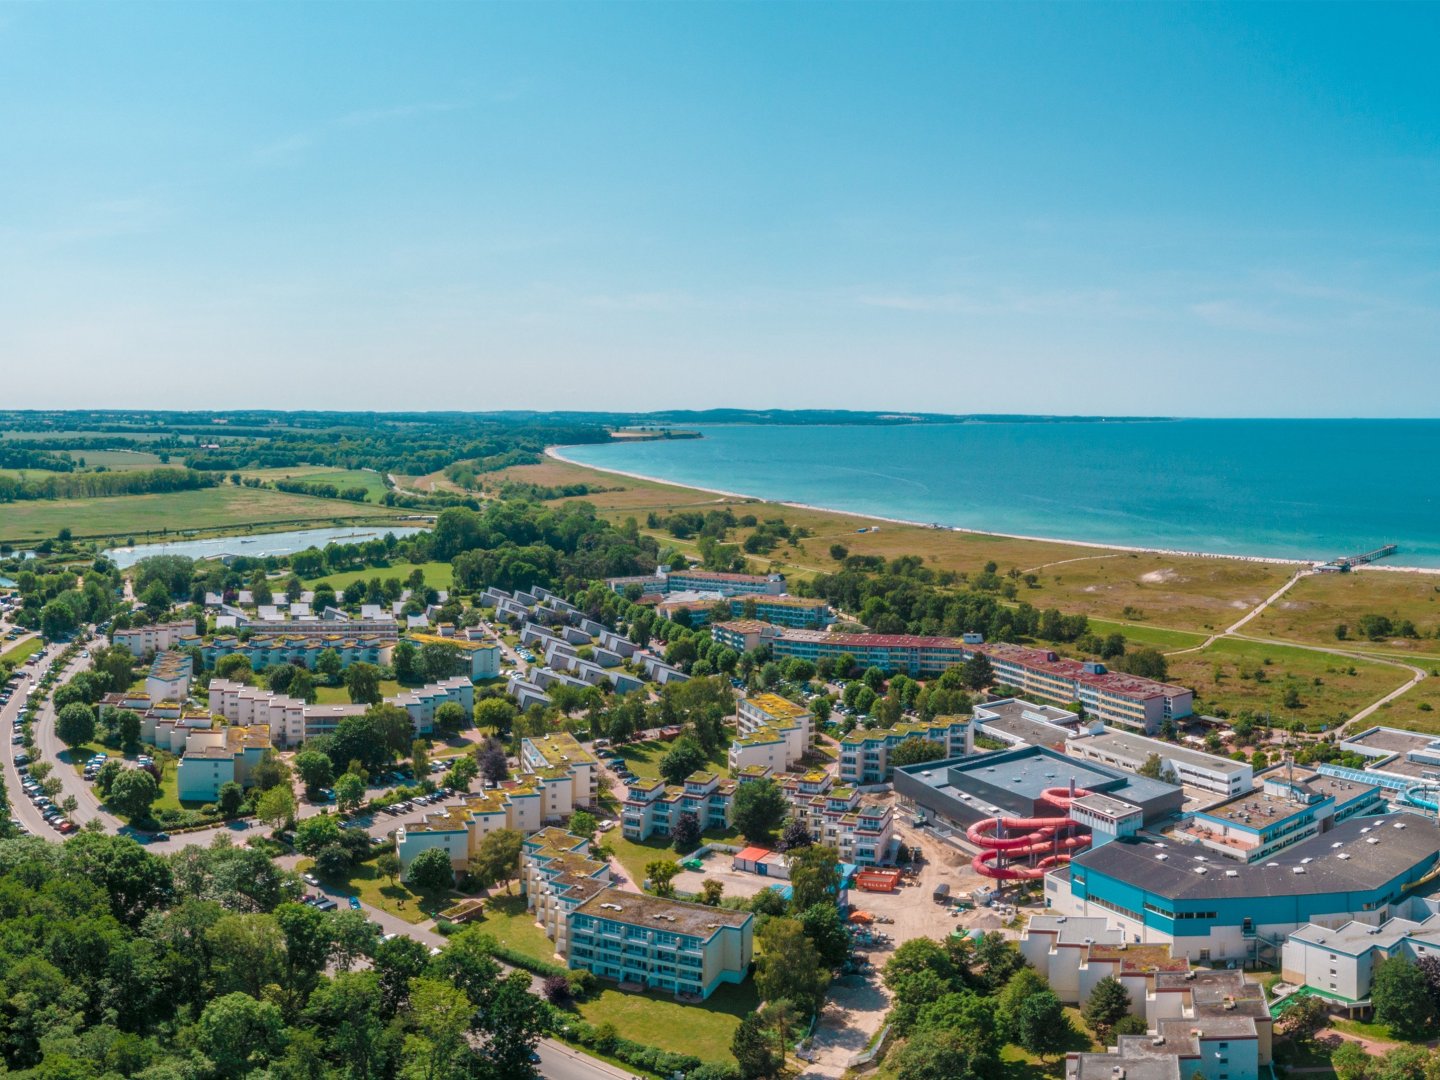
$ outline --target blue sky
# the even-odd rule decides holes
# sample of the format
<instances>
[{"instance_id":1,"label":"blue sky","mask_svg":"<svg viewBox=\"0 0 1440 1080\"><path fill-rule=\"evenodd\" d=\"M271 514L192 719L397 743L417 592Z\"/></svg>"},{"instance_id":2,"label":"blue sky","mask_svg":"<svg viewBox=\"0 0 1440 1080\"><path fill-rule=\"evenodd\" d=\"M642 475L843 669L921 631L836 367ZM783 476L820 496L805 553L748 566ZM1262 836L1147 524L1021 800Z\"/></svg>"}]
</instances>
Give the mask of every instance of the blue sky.
<instances>
[{"instance_id":1,"label":"blue sky","mask_svg":"<svg viewBox=\"0 0 1440 1080\"><path fill-rule=\"evenodd\" d=\"M73 4L0 7L0 403L36 407L635 408L725 405L1179 415L1437 415L1440 309L1440 6L564 4Z\"/></svg>"}]
</instances>

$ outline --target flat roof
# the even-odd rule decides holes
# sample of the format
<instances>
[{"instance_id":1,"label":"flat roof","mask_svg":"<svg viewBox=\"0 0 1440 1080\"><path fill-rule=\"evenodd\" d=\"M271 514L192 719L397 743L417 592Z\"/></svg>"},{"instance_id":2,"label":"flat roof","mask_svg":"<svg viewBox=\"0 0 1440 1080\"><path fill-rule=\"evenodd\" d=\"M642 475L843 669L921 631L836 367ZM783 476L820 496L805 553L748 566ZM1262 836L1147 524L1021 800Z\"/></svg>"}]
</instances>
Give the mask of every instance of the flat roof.
<instances>
[{"instance_id":1,"label":"flat roof","mask_svg":"<svg viewBox=\"0 0 1440 1080\"><path fill-rule=\"evenodd\" d=\"M577 907L574 913L626 924L707 939L723 928L740 928L754 918L750 913L667 899L610 888L606 888Z\"/></svg>"},{"instance_id":2,"label":"flat roof","mask_svg":"<svg viewBox=\"0 0 1440 1080\"><path fill-rule=\"evenodd\" d=\"M1053 705L1037 704L1018 698L1005 698L993 702L976 704L972 710L977 723L988 725L996 719L1025 719L1034 722L1048 722L1071 726L1080 725L1082 721L1079 715Z\"/></svg>"},{"instance_id":3,"label":"flat roof","mask_svg":"<svg viewBox=\"0 0 1440 1080\"><path fill-rule=\"evenodd\" d=\"M1334 929L1311 923L1301 927L1290 936L1292 940L1354 955L1358 955L1373 948L1388 949L1404 938L1418 938L1432 943L1440 940L1440 915L1433 915L1422 922L1401 918L1391 918L1379 926L1353 921Z\"/></svg>"},{"instance_id":4,"label":"flat roof","mask_svg":"<svg viewBox=\"0 0 1440 1080\"><path fill-rule=\"evenodd\" d=\"M1180 1080L1179 1056L1173 1052L1162 1056L1148 1057L1126 1056L1114 1053L1097 1052L1066 1055L1066 1080L1115 1080L1115 1068L1123 1068L1127 1080ZM1141 1039L1148 1042L1150 1036L1145 1036Z\"/></svg>"},{"instance_id":5,"label":"flat roof","mask_svg":"<svg viewBox=\"0 0 1440 1080\"><path fill-rule=\"evenodd\" d=\"M1347 743L1378 751L1402 753L1427 747L1440 740L1434 735L1383 727L1375 727L1343 741Z\"/></svg>"},{"instance_id":6,"label":"flat roof","mask_svg":"<svg viewBox=\"0 0 1440 1080\"><path fill-rule=\"evenodd\" d=\"M796 719L810 715L806 708L778 695L771 693L767 693L741 699L758 708L768 716L790 719Z\"/></svg>"},{"instance_id":7,"label":"flat roof","mask_svg":"<svg viewBox=\"0 0 1440 1080\"><path fill-rule=\"evenodd\" d=\"M1075 855L1071 864L1071 881L1078 871L1091 871L1134 884L1148 892L1177 901L1350 892L1370 893L1405 875L1440 851L1440 831L1425 819L1409 814L1391 814L1348 819L1329 832L1311 838L1264 862L1241 863L1210 852L1197 855L1195 847L1156 840L1152 837L1122 838Z\"/></svg>"},{"instance_id":8,"label":"flat roof","mask_svg":"<svg viewBox=\"0 0 1440 1080\"><path fill-rule=\"evenodd\" d=\"M1312 809L1317 803L1270 793L1259 787L1200 808L1195 813L1261 829L1269 823ZM1306 772L1295 775L1291 786L1298 792L1334 798L1337 803L1346 802L1357 796L1377 790L1375 786L1335 777ZM1284 782L1283 773L1270 773L1263 782Z\"/></svg>"},{"instance_id":9,"label":"flat roof","mask_svg":"<svg viewBox=\"0 0 1440 1080\"><path fill-rule=\"evenodd\" d=\"M1074 744L1074 748L1082 748L1088 745L1142 763L1152 754L1186 763L1192 766L1231 776L1249 771L1252 767L1247 763L1122 731L1108 730L1100 734L1078 738Z\"/></svg>"}]
</instances>

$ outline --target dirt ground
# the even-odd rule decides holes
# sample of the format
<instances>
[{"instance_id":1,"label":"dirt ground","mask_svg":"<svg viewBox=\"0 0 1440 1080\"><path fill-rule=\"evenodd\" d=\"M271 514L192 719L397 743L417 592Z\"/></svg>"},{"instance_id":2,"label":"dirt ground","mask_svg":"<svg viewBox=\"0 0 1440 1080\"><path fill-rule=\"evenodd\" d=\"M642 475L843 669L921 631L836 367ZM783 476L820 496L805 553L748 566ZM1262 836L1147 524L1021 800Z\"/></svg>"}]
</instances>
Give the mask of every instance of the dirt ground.
<instances>
[{"instance_id":1,"label":"dirt ground","mask_svg":"<svg viewBox=\"0 0 1440 1080\"><path fill-rule=\"evenodd\" d=\"M706 879L716 879L724 884L724 895L728 897L751 897L772 884L787 885L785 880L736 871L731 868L733 857L730 853L718 852L707 855L703 860L703 869L699 871L683 870L674 878L674 886L679 891L697 894L701 891L701 883Z\"/></svg>"},{"instance_id":2,"label":"dirt ground","mask_svg":"<svg viewBox=\"0 0 1440 1080\"><path fill-rule=\"evenodd\" d=\"M871 978L846 980L833 984L812 1037L809 1056L811 1060L799 1075L798 1080L831 1080L844 1075L855 1055L863 1051L882 1024L889 1007L889 995L880 982L878 974L872 974Z\"/></svg>"}]
</instances>

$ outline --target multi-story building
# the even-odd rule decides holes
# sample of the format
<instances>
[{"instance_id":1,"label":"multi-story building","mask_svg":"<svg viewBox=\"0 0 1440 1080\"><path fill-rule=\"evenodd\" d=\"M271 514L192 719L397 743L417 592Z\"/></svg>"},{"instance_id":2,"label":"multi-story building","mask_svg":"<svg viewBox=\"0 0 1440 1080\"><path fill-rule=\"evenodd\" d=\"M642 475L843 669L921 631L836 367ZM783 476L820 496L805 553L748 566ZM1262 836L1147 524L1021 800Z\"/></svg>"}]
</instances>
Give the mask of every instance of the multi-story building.
<instances>
[{"instance_id":1,"label":"multi-story building","mask_svg":"<svg viewBox=\"0 0 1440 1080\"><path fill-rule=\"evenodd\" d=\"M201 638L195 631L195 624L191 621L177 621L115 630L111 634L111 641L114 646L126 648L136 658L171 649L184 648L200 644Z\"/></svg>"},{"instance_id":2,"label":"multi-story building","mask_svg":"<svg viewBox=\"0 0 1440 1080\"><path fill-rule=\"evenodd\" d=\"M1066 749L1073 756L1137 772L1153 759L1158 760L1162 771L1173 774L1177 783L1223 796L1236 796L1251 789L1254 783L1253 770L1249 763L1184 747L1167 741L1151 739L1125 731L1102 731L1095 734L1084 734L1067 740Z\"/></svg>"},{"instance_id":3,"label":"multi-story building","mask_svg":"<svg viewBox=\"0 0 1440 1080\"><path fill-rule=\"evenodd\" d=\"M291 747L320 735L332 733L344 718L363 714L368 706L361 704L307 704L303 700L230 680L214 678L208 688L210 710L232 724L241 726L264 725L271 731L277 746ZM469 714L473 706L473 685L461 675L451 679L406 691L385 700L389 703L407 709L417 736L432 731L435 710L444 703L456 703Z\"/></svg>"},{"instance_id":4,"label":"multi-story building","mask_svg":"<svg viewBox=\"0 0 1440 1080\"><path fill-rule=\"evenodd\" d=\"M756 593L731 596L728 600L731 619L753 619L785 627L800 629L821 629L834 622L834 616L828 604L822 599Z\"/></svg>"},{"instance_id":5,"label":"multi-story building","mask_svg":"<svg viewBox=\"0 0 1440 1080\"><path fill-rule=\"evenodd\" d=\"M722 984L743 982L753 956L753 914L634 893L611 887L607 864L590 856L587 841L552 827L527 838L522 853L522 880L528 907L571 969L590 971L598 977L646 990L667 992L687 1000L703 1000Z\"/></svg>"},{"instance_id":6,"label":"multi-story building","mask_svg":"<svg viewBox=\"0 0 1440 1080\"><path fill-rule=\"evenodd\" d=\"M1394 917L1377 925L1366 922L1351 921L1338 925L1307 924L1288 936L1283 948L1281 968L1284 981L1311 987L1329 997L1338 997L1350 1003L1368 1002L1375 967L1384 960L1403 957L1413 962L1440 956L1440 914L1416 912L1417 918Z\"/></svg>"},{"instance_id":7,"label":"multi-story building","mask_svg":"<svg viewBox=\"0 0 1440 1080\"><path fill-rule=\"evenodd\" d=\"M1381 788L1351 780L1293 768L1274 771L1264 777L1262 785L1196 810L1173 834L1189 843L1198 844L1226 858L1246 862L1258 862L1269 858L1296 844L1326 832L1339 823L1359 815L1381 813L1386 806Z\"/></svg>"},{"instance_id":8,"label":"multi-story building","mask_svg":"<svg viewBox=\"0 0 1440 1080\"><path fill-rule=\"evenodd\" d=\"M474 686L469 677L461 675L447 679L412 690L405 690L388 699L390 703L407 711L417 734L427 734L433 731L433 724L436 711L442 705L455 704L461 707L467 718L472 714L474 702Z\"/></svg>"},{"instance_id":9,"label":"multi-story building","mask_svg":"<svg viewBox=\"0 0 1440 1080\"><path fill-rule=\"evenodd\" d=\"M193 673L193 663L191 654L177 651L161 651L156 653L146 678L146 695L154 702L183 702L188 699Z\"/></svg>"},{"instance_id":10,"label":"multi-story building","mask_svg":"<svg viewBox=\"0 0 1440 1080\"><path fill-rule=\"evenodd\" d=\"M1004 643L985 644L978 634L967 634L959 638L871 634L850 634L779 628L755 619L717 623L710 629L715 640L739 651L749 651L768 644L777 660L796 656L816 663L849 655L860 668L874 667L915 677L936 676L978 654L988 658L996 683L1011 686L1025 695L1063 704L1079 702L1091 718L1154 735L1164 722L1192 715L1194 692L1185 688L1107 670L1103 664L1062 658L1052 651Z\"/></svg>"},{"instance_id":11,"label":"multi-story building","mask_svg":"<svg viewBox=\"0 0 1440 1080\"><path fill-rule=\"evenodd\" d=\"M475 854L486 836L501 829L511 829L530 834L542 829L545 820L546 784L535 778L527 778L519 781L506 782L477 794L467 795L453 805L425 814L419 822L401 826L395 831L396 847L404 878L415 857L425 850L439 848L447 852L457 873L465 870L471 855Z\"/></svg>"},{"instance_id":12,"label":"multi-story building","mask_svg":"<svg viewBox=\"0 0 1440 1080\"><path fill-rule=\"evenodd\" d=\"M359 661L382 666L391 664L397 639L393 636L346 636L335 632L330 623L325 634L301 635L290 633L281 635L257 634L245 640L235 636L217 636L201 648L206 667L211 669L220 658L236 653L246 656L255 671L286 663L313 670L320 655L331 648L339 655L343 668Z\"/></svg>"},{"instance_id":13,"label":"multi-story building","mask_svg":"<svg viewBox=\"0 0 1440 1080\"><path fill-rule=\"evenodd\" d=\"M234 781L243 787L249 785L251 772L271 747L269 732L262 725L253 727L230 727L188 733L184 750L177 767L177 788L180 801L213 802L218 798L220 789L225 783Z\"/></svg>"},{"instance_id":14,"label":"multi-story building","mask_svg":"<svg viewBox=\"0 0 1440 1080\"><path fill-rule=\"evenodd\" d=\"M856 729L842 738L840 747L839 780L846 785L867 785L887 783L891 776L890 754L906 740L915 739L938 743L944 750L942 758L958 757L972 752L971 727L967 719L956 717L938 717L933 720L898 724L888 728L870 730Z\"/></svg>"},{"instance_id":15,"label":"multi-story building","mask_svg":"<svg viewBox=\"0 0 1440 1080\"><path fill-rule=\"evenodd\" d=\"M465 667L465 674L472 680L495 678L500 674L501 648L495 640L419 633L411 631L406 635L406 639L422 646L426 644L440 644L457 647Z\"/></svg>"},{"instance_id":16,"label":"multi-story building","mask_svg":"<svg viewBox=\"0 0 1440 1080\"><path fill-rule=\"evenodd\" d=\"M595 756L571 735L564 733L556 733L540 737L522 738L519 759L524 773L546 781L547 799L544 815L546 821L568 816L574 809L593 806L598 799L599 771Z\"/></svg>"},{"instance_id":17,"label":"multi-story building","mask_svg":"<svg viewBox=\"0 0 1440 1080\"><path fill-rule=\"evenodd\" d=\"M622 832L628 840L643 841L653 835L669 836L682 813L694 814L702 831L728 828L732 820L733 798L737 781L723 779L716 773L700 771L688 776L682 785L667 785L660 779L638 782L630 786L622 814Z\"/></svg>"},{"instance_id":18,"label":"multi-story building","mask_svg":"<svg viewBox=\"0 0 1440 1080\"><path fill-rule=\"evenodd\" d=\"M986 739L1007 746L1044 746L1063 751L1072 737L1092 727L1104 727L1097 721L1089 721L1073 712L1051 705L1033 703L1017 698L1005 698L974 705L971 716L973 727L972 741ZM998 749L994 744L986 749Z\"/></svg>"},{"instance_id":19,"label":"multi-story building","mask_svg":"<svg viewBox=\"0 0 1440 1080\"><path fill-rule=\"evenodd\" d=\"M699 570L667 570L661 567L654 575L636 575L606 579L606 584L615 592L623 594L631 585L638 586L642 596L662 596L676 592L691 591L705 593L716 593L723 597L750 595L780 595L785 593L785 580L782 574L756 575L723 573Z\"/></svg>"},{"instance_id":20,"label":"multi-story building","mask_svg":"<svg viewBox=\"0 0 1440 1080\"><path fill-rule=\"evenodd\" d=\"M792 819L803 823L815 842L836 848L841 861L864 866L890 862L893 834L893 807L889 804L864 804L855 787L835 786L829 773L821 769L780 777L779 782L791 806Z\"/></svg>"},{"instance_id":21,"label":"multi-story building","mask_svg":"<svg viewBox=\"0 0 1440 1080\"><path fill-rule=\"evenodd\" d=\"M730 746L728 765L732 775L738 775L749 766L765 766L776 772L788 770L812 748L814 734L814 718L807 709L776 694L762 694L753 697L741 699L737 707L737 735Z\"/></svg>"}]
</instances>

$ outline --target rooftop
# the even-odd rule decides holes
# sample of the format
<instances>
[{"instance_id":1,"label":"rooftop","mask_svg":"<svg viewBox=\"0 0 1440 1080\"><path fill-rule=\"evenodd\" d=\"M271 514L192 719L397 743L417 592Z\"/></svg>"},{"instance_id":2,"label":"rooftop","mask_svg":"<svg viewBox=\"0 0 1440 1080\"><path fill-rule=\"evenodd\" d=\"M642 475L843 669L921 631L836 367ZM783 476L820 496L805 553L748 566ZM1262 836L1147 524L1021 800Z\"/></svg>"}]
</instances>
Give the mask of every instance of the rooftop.
<instances>
[{"instance_id":1,"label":"rooftop","mask_svg":"<svg viewBox=\"0 0 1440 1080\"><path fill-rule=\"evenodd\" d=\"M1072 749L1094 748L1141 765L1153 754L1196 767L1231 776L1251 770L1249 764L1224 757L1121 731L1108 730L1102 733L1077 739Z\"/></svg>"},{"instance_id":2,"label":"rooftop","mask_svg":"<svg viewBox=\"0 0 1440 1080\"><path fill-rule=\"evenodd\" d=\"M929 722L920 721L896 724L888 728L880 728L868 730L857 729L844 736L841 740L842 745L859 745L869 742L876 742L891 738L902 740L909 738L927 738L933 733L945 735L956 725L965 725L968 721L961 717L939 717Z\"/></svg>"},{"instance_id":3,"label":"rooftop","mask_svg":"<svg viewBox=\"0 0 1440 1080\"><path fill-rule=\"evenodd\" d=\"M584 747L569 733L555 733L538 738L527 737L524 741L525 746L533 749L546 763L548 767L556 769L567 769L573 765L595 764L595 759L591 752Z\"/></svg>"},{"instance_id":4,"label":"rooftop","mask_svg":"<svg viewBox=\"0 0 1440 1080\"><path fill-rule=\"evenodd\" d=\"M773 718L784 719L797 719L810 715L806 708L776 694L760 694L743 700Z\"/></svg>"},{"instance_id":5,"label":"rooftop","mask_svg":"<svg viewBox=\"0 0 1440 1080\"><path fill-rule=\"evenodd\" d=\"M1347 802L1353 798L1377 790L1374 786L1306 771L1295 771L1290 788L1293 794L1279 795L1266 791L1263 786L1217 802L1197 810L1198 814L1257 829L1310 809L1326 798L1332 798L1339 802ZM1265 783L1285 782L1283 774L1272 773L1265 778Z\"/></svg>"},{"instance_id":6,"label":"rooftop","mask_svg":"<svg viewBox=\"0 0 1440 1080\"><path fill-rule=\"evenodd\" d=\"M1344 741L1347 743L1376 752L1395 753L1404 753L1425 748L1438 741L1435 736L1420 733L1385 727L1374 727Z\"/></svg>"},{"instance_id":7,"label":"rooftop","mask_svg":"<svg viewBox=\"0 0 1440 1080\"><path fill-rule=\"evenodd\" d=\"M610 888L606 888L575 909L575 913L629 925L646 927L706 939L724 927L741 928L754 917L749 913L666 899Z\"/></svg>"},{"instance_id":8,"label":"rooftop","mask_svg":"<svg viewBox=\"0 0 1440 1080\"><path fill-rule=\"evenodd\" d=\"M1323 945L1331 951L1356 956L1374 948L1389 950L1399 941L1405 938L1417 938L1440 944L1440 915L1433 915L1422 922L1401 918L1393 918L1378 926L1352 921L1334 929L1315 924L1307 924L1292 934L1290 939L1318 946Z\"/></svg>"}]
</instances>

